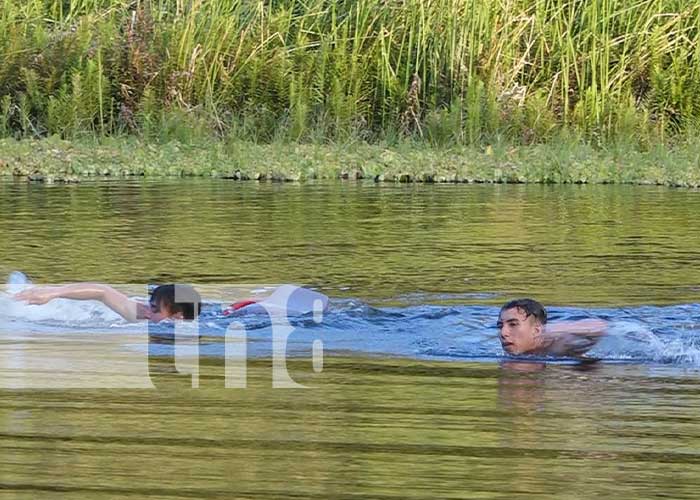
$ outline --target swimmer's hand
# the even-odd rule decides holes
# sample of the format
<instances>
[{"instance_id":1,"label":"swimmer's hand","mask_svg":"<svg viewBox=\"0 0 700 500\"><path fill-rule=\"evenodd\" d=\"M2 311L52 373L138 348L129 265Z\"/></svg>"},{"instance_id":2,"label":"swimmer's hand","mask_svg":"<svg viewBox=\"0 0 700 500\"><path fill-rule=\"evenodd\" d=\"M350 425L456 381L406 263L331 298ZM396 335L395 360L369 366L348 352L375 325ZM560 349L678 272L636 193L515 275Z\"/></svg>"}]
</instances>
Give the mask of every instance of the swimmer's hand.
<instances>
[{"instance_id":1,"label":"swimmer's hand","mask_svg":"<svg viewBox=\"0 0 700 500\"><path fill-rule=\"evenodd\" d=\"M541 350L546 354L558 356L571 356L578 357L584 354L593 347L605 335L608 324L606 321L598 319L585 319L587 320L560 322L547 324L541 338Z\"/></svg>"},{"instance_id":2,"label":"swimmer's hand","mask_svg":"<svg viewBox=\"0 0 700 500\"><path fill-rule=\"evenodd\" d=\"M12 299L19 301L23 301L31 305L42 305L47 303L52 300L61 297L58 292L59 288L57 287L35 287L26 289L14 295Z\"/></svg>"}]
</instances>

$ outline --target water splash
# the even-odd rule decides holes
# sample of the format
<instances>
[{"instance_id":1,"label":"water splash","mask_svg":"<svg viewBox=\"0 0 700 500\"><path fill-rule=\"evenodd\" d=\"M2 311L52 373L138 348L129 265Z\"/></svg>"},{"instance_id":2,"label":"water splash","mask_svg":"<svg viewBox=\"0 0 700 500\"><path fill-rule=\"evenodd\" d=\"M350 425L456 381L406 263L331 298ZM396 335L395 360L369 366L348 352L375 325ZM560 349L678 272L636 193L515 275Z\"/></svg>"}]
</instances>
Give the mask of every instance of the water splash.
<instances>
[{"instance_id":1,"label":"water splash","mask_svg":"<svg viewBox=\"0 0 700 500\"><path fill-rule=\"evenodd\" d=\"M104 327L120 322L120 316L99 302L93 301L78 301L61 299L55 300L43 305L30 305L14 299L12 296L33 285L32 281L22 272L16 271L11 273L8 279L5 293L0 292L0 329L5 321L31 328L32 324L42 324L46 326L62 327Z\"/></svg>"},{"instance_id":2,"label":"water splash","mask_svg":"<svg viewBox=\"0 0 700 500\"><path fill-rule=\"evenodd\" d=\"M317 324L310 314L302 314L289 319L295 330L290 337L289 353L309 354L315 340L322 339L325 351L364 353L430 359L459 360L491 360L504 358L495 326L499 307L478 305L429 305L441 299L422 293L423 304L399 298L394 303L410 303L396 307L375 307L357 299L332 300L321 324ZM683 304L663 307L647 306L632 308L599 308L551 307L548 312L553 321L598 317L610 322L608 333L588 355L609 362L632 363L659 363L683 366L700 367L700 304ZM98 329L126 333L137 327L128 325L100 302L57 300L41 306L30 306L14 300L11 295L32 284L22 273L13 273L8 281L7 293L0 292L0 331L53 331L59 333L67 328ZM225 316L220 303L207 302L199 323L204 355L223 356L224 341L228 327L234 321L245 325L251 355L267 356L271 353L272 319L264 312L256 310ZM149 332L165 338L172 333L173 323L149 326Z\"/></svg>"}]
</instances>

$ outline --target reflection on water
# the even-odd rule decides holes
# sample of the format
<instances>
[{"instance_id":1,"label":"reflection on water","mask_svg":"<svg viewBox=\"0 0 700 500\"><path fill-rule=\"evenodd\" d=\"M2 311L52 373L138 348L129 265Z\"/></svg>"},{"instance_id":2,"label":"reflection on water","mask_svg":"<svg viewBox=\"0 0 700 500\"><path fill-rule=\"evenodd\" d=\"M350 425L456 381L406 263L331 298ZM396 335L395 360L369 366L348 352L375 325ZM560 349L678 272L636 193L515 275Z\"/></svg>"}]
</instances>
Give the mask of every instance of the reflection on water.
<instances>
[{"instance_id":1,"label":"reflection on water","mask_svg":"<svg viewBox=\"0 0 700 500\"><path fill-rule=\"evenodd\" d=\"M50 186L0 182L0 276L20 268L38 283L95 280L117 283L144 283L179 280L206 283L294 283L319 286L331 297L356 297L377 301L423 292L444 295L444 303L500 303L504 297L534 295L546 304L581 305L674 304L696 302L700 289L700 192L639 186L443 185L402 185L339 183L265 184L202 180L145 182L122 180L74 186Z\"/></svg>"},{"instance_id":2,"label":"reflection on water","mask_svg":"<svg viewBox=\"0 0 700 500\"><path fill-rule=\"evenodd\" d=\"M3 448L1 486L15 498L58 497L78 494L92 498L387 498L541 497L546 494L574 498L614 494L616 498L646 498L662 491L671 498L696 498L700 465L698 409L700 393L695 377L642 366L601 366L582 372L570 366L546 366L532 372L491 364L431 363L392 359L332 358L322 374L314 374L306 360L289 363L295 378L313 388L304 390L271 390L269 362L257 361L249 364L249 389L223 389L223 367L212 359L203 366L201 389L187 389L187 381L165 371L152 376L158 390L124 391L4 392L0 420Z\"/></svg>"},{"instance_id":3,"label":"reflection on water","mask_svg":"<svg viewBox=\"0 0 700 500\"><path fill-rule=\"evenodd\" d=\"M681 356L697 353L700 233L700 193L682 190L611 186L399 186L364 184L278 185L197 180L180 182L106 182L77 186L39 186L0 182L0 276L21 268L38 282L94 280L116 283L191 281L202 283L297 283L317 286L336 300L326 322L339 353L359 344L374 355L327 356L323 373L315 373L306 351L288 363L293 377L309 389L273 391L270 360L248 360L247 389L225 389L222 357L210 356L201 359L198 389L165 358L151 358L145 367L133 332L103 331L99 340L78 323L68 335L45 323L29 336L17 318L3 324L0 405L0 495L9 498L344 498L536 498L645 497L696 498L700 480L700 390L696 363L654 364L644 357L660 345ZM557 364L521 361L464 363L467 353L499 357L491 329L494 307L509 297L528 294L552 306L554 315L607 314L619 322L621 335L648 333L641 354L627 363ZM6 389L28 377L56 383L74 378L76 370L93 371L94 382L117 373L125 382L147 378L157 389ZM214 324L203 346L221 347ZM308 329L298 342L306 346L318 331ZM53 348L51 360L41 354L42 338ZM264 325L256 329L258 345L269 335Z\"/></svg>"}]
</instances>

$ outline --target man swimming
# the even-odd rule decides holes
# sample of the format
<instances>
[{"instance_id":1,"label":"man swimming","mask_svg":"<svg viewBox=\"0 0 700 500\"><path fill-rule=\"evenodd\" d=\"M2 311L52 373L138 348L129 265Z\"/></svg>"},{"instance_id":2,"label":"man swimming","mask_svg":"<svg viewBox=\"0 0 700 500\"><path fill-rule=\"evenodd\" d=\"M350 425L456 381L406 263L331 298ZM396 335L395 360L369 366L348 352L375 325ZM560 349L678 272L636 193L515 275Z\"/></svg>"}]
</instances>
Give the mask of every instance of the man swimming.
<instances>
[{"instance_id":1,"label":"man swimming","mask_svg":"<svg viewBox=\"0 0 700 500\"><path fill-rule=\"evenodd\" d=\"M149 304L144 304L130 298L121 292L107 285L91 283L78 283L70 285L53 287L35 287L24 290L14 295L15 300L24 301L32 305L41 305L56 299L89 300L98 300L128 321L133 322L144 319L153 322L157 322L167 319L194 320L199 314L201 310L201 296L191 285L163 285L155 288L150 295Z\"/></svg>"},{"instance_id":2,"label":"man swimming","mask_svg":"<svg viewBox=\"0 0 700 500\"><path fill-rule=\"evenodd\" d=\"M513 355L530 355L581 356L595 345L604 334L607 327L607 322L595 318L576 321L557 322L553 324L547 324L547 313L543 306L535 300L526 298L508 302L501 309L497 325L502 346L507 353Z\"/></svg>"}]
</instances>

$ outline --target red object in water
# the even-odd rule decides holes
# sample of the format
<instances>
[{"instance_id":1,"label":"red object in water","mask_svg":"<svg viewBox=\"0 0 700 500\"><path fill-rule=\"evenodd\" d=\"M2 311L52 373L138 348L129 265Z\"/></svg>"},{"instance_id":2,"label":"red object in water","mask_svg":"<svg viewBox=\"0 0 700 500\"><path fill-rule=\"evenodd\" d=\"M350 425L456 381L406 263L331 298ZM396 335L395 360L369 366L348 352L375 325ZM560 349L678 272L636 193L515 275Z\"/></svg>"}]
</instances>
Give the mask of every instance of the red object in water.
<instances>
[{"instance_id":1,"label":"red object in water","mask_svg":"<svg viewBox=\"0 0 700 500\"><path fill-rule=\"evenodd\" d=\"M254 304L258 301L249 299L248 300L244 300L233 303L228 308L224 310L223 314L228 315L245 307Z\"/></svg>"},{"instance_id":2,"label":"red object in water","mask_svg":"<svg viewBox=\"0 0 700 500\"><path fill-rule=\"evenodd\" d=\"M258 302L255 300L247 299L249 300L244 300L236 302L229 307L235 311L252 304L254 304Z\"/></svg>"}]
</instances>

